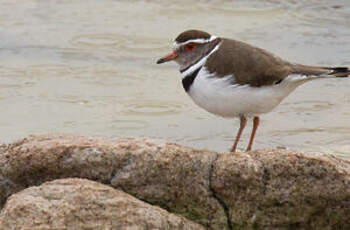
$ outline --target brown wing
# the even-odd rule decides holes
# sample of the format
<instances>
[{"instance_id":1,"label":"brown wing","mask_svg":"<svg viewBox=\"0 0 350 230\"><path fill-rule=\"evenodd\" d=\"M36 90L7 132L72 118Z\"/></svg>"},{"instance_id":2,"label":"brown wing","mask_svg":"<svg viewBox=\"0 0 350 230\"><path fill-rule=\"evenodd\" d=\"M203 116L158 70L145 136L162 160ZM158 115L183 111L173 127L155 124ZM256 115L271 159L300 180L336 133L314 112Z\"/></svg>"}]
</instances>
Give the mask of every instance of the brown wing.
<instances>
[{"instance_id":1,"label":"brown wing","mask_svg":"<svg viewBox=\"0 0 350 230\"><path fill-rule=\"evenodd\" d=\"M214 72L220 77L233 74L235 78L235 82L239 84L248 84L255 87L258 87L266 85L271 85L282 80L287 76L292 73L292 65L278 57L264 50L239 41L227 39L223 39L220 48L208 58L206 65L207 70L210 72Z\"/></svg>"}]
</instances>

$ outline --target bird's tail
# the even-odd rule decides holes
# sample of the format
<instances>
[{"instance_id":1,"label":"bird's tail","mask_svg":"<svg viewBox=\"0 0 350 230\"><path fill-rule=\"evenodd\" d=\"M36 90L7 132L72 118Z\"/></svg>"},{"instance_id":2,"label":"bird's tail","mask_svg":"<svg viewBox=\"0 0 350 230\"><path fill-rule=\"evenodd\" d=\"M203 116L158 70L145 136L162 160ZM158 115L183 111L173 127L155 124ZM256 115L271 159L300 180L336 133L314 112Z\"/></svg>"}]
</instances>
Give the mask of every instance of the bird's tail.
<instances>
[{"instance_id":1,"label":"bird's tail","mask_svg":"<svg viewBox=\"0 0 350 230\"><path fill-rule=\"evenodd\" d=\"M313 76L322 78L323 77L329 78L330 77L349 77L350 73L350 69L347 67L326 67L310 66L298 64L294 64L292 68L293 68L293 73L298 74L309 76Z\"/></svg>"},{"instance_id":2,"label":"bird's tail","mask_svg":"<svg viewBox=\"0 0 350 230\"><path fill-rule=\"evenodd\" d=\"M349 77L350 73L350 69L347 67L328 67L325 69L332 71L327 75L331 75L337 77Z\"/></svg>"}]
</instances>

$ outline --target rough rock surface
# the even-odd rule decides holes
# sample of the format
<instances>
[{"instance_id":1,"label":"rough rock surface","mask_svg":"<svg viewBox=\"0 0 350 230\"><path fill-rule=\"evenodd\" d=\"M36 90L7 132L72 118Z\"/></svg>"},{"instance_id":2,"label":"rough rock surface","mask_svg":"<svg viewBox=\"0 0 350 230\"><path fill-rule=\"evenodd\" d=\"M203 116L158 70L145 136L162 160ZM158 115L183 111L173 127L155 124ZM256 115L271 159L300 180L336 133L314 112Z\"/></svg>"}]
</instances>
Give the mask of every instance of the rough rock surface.
<instances>
[{"instance_id":1,"label":"rough rock surface","mask_svg":"<svg viewBox=\"0 0 350 230\"><path fill-rule=\"evenodd\" d=\"M227 217L222 206L213 195L209 183L210 172L213 161L216 157L216 153L203 150L197 150L162 141L132 138L118 138L114 139L90 138L72 135L49 135L31 136L9 145L5 145L0 148L0 197L3 205L9 195L32 185L39 185L44 182L60 178L76 177L89 179L113 186L151 204L157 205L173 213L177 213L205 226L214 229L227 229Z\"/></svg>"},{"instance_id":2,"label":"rough rock surface","mask_svg":"<svg viewBox=\"0 0 350 230\"><path fill-rule=\"evenodd\" d=\"M11 196L0 215L0 230L25 229L92 229L96 230L119 229L132 229L139 230L143 229L196 230L204 229L203 227L184 218L170 213L158 207L150 205L135 198L125 193L102 184L84 179L62 179L49 182L47 182L40 186L36 187L31 187Z\"/></svg>"},{"instance_id":3,"label":"rough rock surface","mask_svg":"<svg viewBox=\"0 0 350 230\"><path fill-rule=\"evenodd\" d=\"M77 177L98 181L122 190L146 202L157 205L172 213L179 214L200 224L208 229L350 229L350 162L330 156L309 156L292 151L280 150L262 150L245 153L221 154L205 150L198 150L160 141L130 138L103 139L99 138L88 138L71 135L43 135L29 137L12 144L0 146L0 197L3 205L8 196L25 188L58 178Z\"/></svg>"},{"instance_id":4,"label":"rough rock surface","mask_svg":"<svg viewBox=\"0 0 350 230\"><path fill-rule=\"evenodd\" d=\"M289 151L270 150L244 153L220 155L214 166L212 185L216 195L226 205L230 218L232 229L350 229L350 163L331 156L321 156L315 157L307 156Z\"/></svg>"}]
</instances>

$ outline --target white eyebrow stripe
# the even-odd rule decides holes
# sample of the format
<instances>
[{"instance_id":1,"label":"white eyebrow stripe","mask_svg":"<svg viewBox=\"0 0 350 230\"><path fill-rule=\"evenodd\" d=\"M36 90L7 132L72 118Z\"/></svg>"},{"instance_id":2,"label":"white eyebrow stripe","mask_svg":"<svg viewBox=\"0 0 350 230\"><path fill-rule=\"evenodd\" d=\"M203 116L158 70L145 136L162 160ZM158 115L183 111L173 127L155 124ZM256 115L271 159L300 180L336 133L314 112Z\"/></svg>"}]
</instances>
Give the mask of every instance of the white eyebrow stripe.
<instances>
[{"instance_id":1,"label":"white eyebrow stripe","mask_svg":"<svg viewBox=\"0 0 350 230\"><path fill-rule=\"evenodd\" d=\"M212 41L217 38L216 36L212 35L211 36L209 39L202 39L204 38L198 39L192 39L185 42L180 43L174 42L174 47L179 47L189 43L202 43L200 44L206 43Z\"/></svg>"}]
</instances>

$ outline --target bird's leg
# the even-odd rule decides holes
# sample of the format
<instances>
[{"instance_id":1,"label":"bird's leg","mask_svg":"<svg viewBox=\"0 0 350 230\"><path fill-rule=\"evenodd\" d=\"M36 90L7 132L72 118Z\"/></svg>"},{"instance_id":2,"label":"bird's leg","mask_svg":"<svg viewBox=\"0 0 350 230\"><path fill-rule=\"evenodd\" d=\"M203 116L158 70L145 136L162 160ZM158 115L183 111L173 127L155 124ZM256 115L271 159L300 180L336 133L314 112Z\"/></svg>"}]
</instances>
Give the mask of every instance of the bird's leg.
<instances>
[{"instance_id":1,"label":"bird's leg","mask_svg":"<svg viewBox=\"0 0 350 230\"><path fill-rule=\"evenodd\" d=\"M248 146L246 151L250 151L252 146L256 131L259 125L259 119L260 121L259 117L255 116L257 117L254 117L253 122L253 127L249 142Z\"/></svg>"},{"instance_id":2,"label":"bird's leg","mask_svg":"<svg viewBox=\"0 0 350 230\"><path fill-rule=\"evenodd\" d=\"M244 129L246 125L247 120L245 116L241 115L240 118L240 126L238 132L236 136L235 141L231 149L231 152L236 152L236 150L239 140Z\"/></svg>"}]
</instances>

